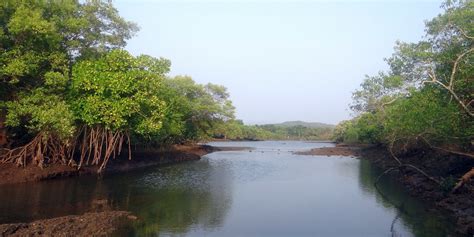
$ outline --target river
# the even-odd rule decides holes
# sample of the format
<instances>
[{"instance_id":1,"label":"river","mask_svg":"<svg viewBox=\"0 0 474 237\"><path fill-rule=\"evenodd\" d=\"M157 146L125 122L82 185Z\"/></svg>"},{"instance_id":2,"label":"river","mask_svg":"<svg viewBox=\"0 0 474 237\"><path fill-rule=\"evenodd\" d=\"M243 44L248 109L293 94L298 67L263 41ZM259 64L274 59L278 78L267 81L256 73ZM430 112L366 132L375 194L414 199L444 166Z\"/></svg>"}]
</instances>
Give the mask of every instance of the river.
<instances>
[{"instance_id":1,"label":"river","mask_svg":"<svg viewBox=\"0 0 474 237\"><path fill-rule=\"evenodd\" d=\"M162 236L375 236L418 236L427 237L456 236L453 231L454 224L441 213L434 212L429 205L409 196L393 178L385 177L380 180L377 191L373 184L381 171L374 167L366 160L347 157L336 157L293 155L294 151L302 151L317 147L334 146L330 143L290 141L264 141L260 142L215 142L209 144L216 146L251 147L240 151L226 151L211 153L196 161L107 176L103 178L85 177L16 185L0 186L0 223L22 222L37 219L102 210L114 209L130 211L140 219L129 228L121 230L118 235L141 236L147 235Z\"/></svg>"}]
</instances>

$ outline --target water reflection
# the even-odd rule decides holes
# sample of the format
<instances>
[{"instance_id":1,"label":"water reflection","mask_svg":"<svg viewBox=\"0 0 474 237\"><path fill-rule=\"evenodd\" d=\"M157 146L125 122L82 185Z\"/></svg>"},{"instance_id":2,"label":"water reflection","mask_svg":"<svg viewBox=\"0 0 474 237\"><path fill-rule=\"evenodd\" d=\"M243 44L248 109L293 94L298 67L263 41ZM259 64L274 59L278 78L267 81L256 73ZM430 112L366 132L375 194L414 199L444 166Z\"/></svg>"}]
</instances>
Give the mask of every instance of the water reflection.
<instances>
[{"instance_id":1,"label":"water reflection","mask_svg":"<svg viewBox=\"0 0 474 237\"><path fill-rule=\"evenodd\" d=\"M380 179L376 187L373 185L377 178L383 171L375 167L369 161L361 159L359 163L359 186L368 197L374 197L377 203L386 208L393 209L397 214L394 218L393 232L395 236L410 236L429 237L456 236L454 233L454 222L448 218L444 217L443 213L435 212L430 205L422 203L418 200L410 196L407 192L393 177L385 176Z\"/></svg>"},{"instance_id":2,"label":"water reflection","mask_svg":"<svg viewBox=\"0 0 474 237\"><path fill-rule=\"evenodd\" d=\"M130 211L139 217L139 221L125 234L142 236L157 233L183 234L194 228L212 229L220 226L232 202L230 175L224 163L220 163L211 165L207 159L198 162L176 165L132 173L111 176L101 180L94 178L85 178L51 181L34 184L10 185L0 187L0 223L30 221L36 219L48 218L72 214L79 214L89 211L109 210L113 209Z\"/></svg>"},{"instance_id":3,"label":"water reflection","mask_svg":"<svg viewBox=\"0 0 474 237\"><path fill-rule=\"evenodd\" d=\"M96 182L96 179L72 179L68 180L45 182L30 184L4 185L0 187L0 223L27 221L44 218L61 216L67 214L80 213L99 209L97 200L101 200L105 198L102 194L104 187L100 182Z\"/></svg>"},{"instance_id":4,"label":"water reflection","mask_svg":"<svg viewBox=\"0 0 474 237\"><path fill-rule=\"evenodd\" d=\"M232 203L232 186L230 180L230 174L227 170L225 162L211 165L209 160L203 160L189 165L171 166L138 178L132 186L128 186L129 197L126 204L120 205L125 209L130 211L140 217L140 221L134 227L129 234L141 236L161 233L174 234L183 234L195 228L212 230L221 226L226 214ZM117 181L118 186L112 189L119 195L124 192L120 190L120 185Z\"/></svg>"},{"instance_id":5,"label":"water reflection","mask_svg":"<svg viewBox=\"0 0 474 237\"><path fill-rule=\"evenodd\" d=\"M130 229L122 230L118 235L146 236L150 235L191 236L375 236L391 236L391 223L395 220L394 229L398 236L433 236L452 236L452 223L435 213L425 211L429 207L408 195L398 183L387 177L379 182L380 191L392 201L387 201L372 185L380 172L367 161L340 157L296 156L290 151L303 150L331 144L296 142L266 141L262 142L246 142L226 143L222 146L254 146L255 150L235 151L212 153L198 161L109 176L101 180L91 177L9 186L0 186L0 222L15 222L102 210L128 210L140 218Z\"/></svg>"}]
</instances>

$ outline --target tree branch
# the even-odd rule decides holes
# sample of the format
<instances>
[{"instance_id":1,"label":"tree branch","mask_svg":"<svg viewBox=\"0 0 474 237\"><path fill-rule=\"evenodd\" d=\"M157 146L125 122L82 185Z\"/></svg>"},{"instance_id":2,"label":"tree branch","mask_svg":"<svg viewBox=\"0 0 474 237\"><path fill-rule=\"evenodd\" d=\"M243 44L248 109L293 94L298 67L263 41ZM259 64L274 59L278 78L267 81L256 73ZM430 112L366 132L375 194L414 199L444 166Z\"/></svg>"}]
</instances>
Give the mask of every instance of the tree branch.
<instances>
[{"instance_id":1,"label":"tree branch","mask_svg":"<svg viewBox=\"0 0 474 237\"><path fill-rule=\"evenodd\" d=\"M470 49L459 55L456 59L454 63L450 78L449 85L448 85L452 90L453 88L453 83L456 71L457 71L457 67L462 58L468 54L474 51L474 48L470 48Z\"/></svg>"},{"instance_id":2,"label":"tree branch","mask_svg":"<svg viewBox=\"0 0 474 237\"><path fill-rule=\"evenodd\" d=\"M455 76L457 66L460 60L463 57L469 53L474 51L474 48L471 48L471 49L458 56L456 60L451 74L450 85L446 85L437 79L437 78L432 68L428 71L428 75L431 79L431 81L425 81L422 83L433 83L437 84L441 86L449 92L452 96L460 105L470 117L474 117L474 112L472 112L469 108L458 96L454 91L452 88L452 82L454 79L454 74Z\"/></svg>"},{"instance_id":3,"label":"tree branch","mask_svg":"<svg viewBox=\"0 0 474 237\"><path fill-rule=\"evenodd\" d=\"M449 23L449 25L450 25L458 30L461 34L462 35L466 38L469 39L474 39L474 36L471 36L467 35L467 33L461 28L455 25L456 24Z\"/></svg>"},{"instance_id":4,"label":"tree branch","mask_svg":"<svg viewBox=\"0 0 474 237\"><path fill-rule=\"evenodd\" d=\"M462 152L450 150L439 147L434 146L424 137L420 135L421 136L417 136L420 138L431 148L443 151L450 153L459 155L469 157L474 159L474 154Z\"/></svg>"},{"instance_id":5,"label":"tree branch","mask_svg":"<svg viewBox=\"0 0 474 237\"><path fill-rule=\"evenodd\" d=\"M391 104L395 102L399 97L397 97L387 102L382 104L382 107L384 107Z\"/></svg>"}]
</instances>

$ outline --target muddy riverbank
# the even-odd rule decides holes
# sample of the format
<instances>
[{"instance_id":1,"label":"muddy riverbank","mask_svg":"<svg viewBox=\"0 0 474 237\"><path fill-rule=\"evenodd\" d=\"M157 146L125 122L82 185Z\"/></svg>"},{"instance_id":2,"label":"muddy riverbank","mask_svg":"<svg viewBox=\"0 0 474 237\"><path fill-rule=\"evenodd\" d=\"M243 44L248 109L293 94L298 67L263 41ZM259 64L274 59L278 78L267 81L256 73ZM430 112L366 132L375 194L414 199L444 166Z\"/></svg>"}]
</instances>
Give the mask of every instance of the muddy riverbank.
<instances>
[{"instance_id":1,"label":"muddy riverbank","mask_svg":"<svg viewBox=\"0 0 474 237\"><path fill-rule=\"evenodd\" d=\"M336 144L336 146L334 147L327 147L315 148L308 151L305 151L295 152L295 154L302 155L309 155L328 156L347 156L358 157L360 154L360 150L364 147L362 146L351 146L344 144Z\"/></svg>"},{"instance_id":2,"label":"muddy riverbank","mask_svg":"<svg viewBox=\"0 0 474 237\"><path fill-rule=\"evenodd\" d=\"M440 186L412 169L398 169L390 173L404 185L411 195L415 196L427 201L432 202L441 210L445 210L457 220L457 232L470 236L474 235L474 183L472 180L455 193L449 193L457 179L474 166L474 160L438 151L423 149L412 151L398 158L404 163L413 165L421 169L434 178L442 181ZM370 161L383 169L387 169L398 166L388 151L383 147L372 147L359 150L360 156Z\"/></svg>"},{"instance_id":3,"label":"muddy riverbank","mask_svg":"<svg viewBox=\"0 0 474 237\"><path fill-rule=\"evenodd\" d=\"M47 219L41 219L26 223L18 223L0 224L0 236L109 236L114 234L118 230L122 231L138 218L128 211L112 211L110 207L105 210L100 210L78 215L70 215ZM150 167L189 161L196 160L209 153L217 151L239 150L243 148L223 147L215 147L204 145L176 145L166 150L146 149L142 149L133 152L133 156L132 160L126 159L129 157L119 157L115 160L111 160L106 169L103 175L124 172ZM97 167L84 167L79 170L73 167L58 164L50 165L42 169L36 166L18 167L13 164L0 164L0 184L10 184L41 181L53 179L72 177L97 175Z\"/></svg>"},{"instance_id":4,"label":"muddy riverbank","mask_svg":"<svg viewBox=\"0 0 474 237\"><path fill-rule=\"evenodd\" d=\"M102 212L86 213L82 215L72 215L35 221L28 223L0 224L0 236L111 236L117 231L127 227L138 218L127 211L104 211Z\"/></svg>"},{"instance_id":5,"label":"muddy riverbank","mask_svg":"<svg viewBox=\"0 0 474 237\"><path fill-rule=\"evenodd\" d=\"M205 145L175 145L165 150L151 149L138 149L133 151L131 160L128 159L128 152L124 151L121 156L110 160L103 174L123 172L149 167L176 163L188 161L197 160L202 156L212 152L226 150L240 149L241 148L223 147L219 148ZM70 177L90 175L97 175L98 166L89 166L79 169L70 166L57 164L50 164L42 168L33 165L29 165L25 167L18 167L14 164L8 163L0 164L0 185L7 184L31 182Z\"/></svg>"},{"instance_id":6,"label":"muddy riverbank","mask_svg":"<svg viewBox=\"0 0 474 237\"><path fill-rule=\"evenodd\" d=\"M412 151L398 157L403 163L414 165L436 179L442 181L440 186L412 169L397 169L389 174L393 176L403 184L410 193L412 195L433 203L440 211L446 211L457 220L457 229L459 233L472 236L474 232L474 183L472 180L455 193L449 193L454 184L457 180L456 177L460 177L474 166L474 161L455 155L427 149L421 149ZM305 155L326 156L346 156L357 157L369 160L377 166L384 170L397 166L397 164L385 147L375 146L353 145L338 144L334 147L330 147L316 148L309 151L297 152L295 154Z\"/></svg>"},{"instance_id":7,"label":"muddy riverbank","mask_svg":"<svg viewBox=\"0 0 474 237\"><path fill-rule=\"evenodd\" d=\"M163 186L163 180L178 180L183 179L188 180L182 177L194 177L189 180L189 186L184 187L183 199L177 199L175 191L169 193L170 197L166 198L166 189L160 189L160 192L152 193L149 200L161 200L163 207L155 204L153 214L160 213L161 208L167 210L173 206L175 200L180 200L185 202L174 206L178 207L187 206L187 201L196 201L202 199L202 187L208 187L205 185L199 185L199 187L195 187L196 178L204 174L210 174L201 178L211 178L220 175L217 183L209 183L203 182L215 188L209 190L216 190L216 196L209 195L214 198L211 203L207 199L198 205L191 206L205 206L212 203L208 208L225 205L215 205L222 193L227 193L221 189L231 187L232 185L221 185L221 182L232 178L225 175L230 171L224 172L226 165L233 164L240 164L239 169L242 173L235 177L249 177L252 175L269 175L268 164L272 164L273 172L284 163L281 174L275 175L281 179L281 175L288 174L288 169L298 167L299 172L290 174L298 176L302 169L301 165L305 166L313 165L309 172L301 179L308 183L308 175L314 175L318 177L325 174L324 169L317 172L313 170L323 167L333 167L328 165L332 162L341 163L359 162L356 160L338 159L306 159L308 158L299 159L293 155L293 151L298 149L304 151L303 147L309 149L316 146L310 146L306 143L278 142L262 142L255 144L260 144L260 150L266 152L254 152L250 153L246 152L240 154L234 153L229 153L222 157L211 159L211 162L194 162L188 163L178 166L168 166L163 169L176 169L179 171L165 172L161 173L158 179L153 182L153 185L145 190L156 188L156 182ZM472 182L455 194L450 194L443 189L417 173L406 169L390 173L405 186L399 189L407 189L412 196L418 196L417 200L424 200L428 203L434 203L436 208L432 212L447 211L457 220L457 231L467 236L472 236L474 223L474 208L472 188ZM141 211L139 207L146 200L145 196L141 196L134 198L137 192L143 194L144 190L139 191L135 190L136 184L127 186L127 182L135 176L131 176L118 180L113 181L109 180L106 185L101 185L101 190L109 186L110 189L107 195L90 196L94 201L87 200L83 203L92 203L110 208L87 209L81 207L82 203L78 205L80 212L75 211L55 216L74 214L79 214L76 217L83 220L82 228L93 228L94 214L116 210L122 210L132 211L132 214L141 217L148 217L142 213L148 213L151 204L146 204ZM230 148L222 147L218 148L207 146L178 146L172 151L166 151L158 154L156 151L150 149L146 151L142 149L141 153L135 153L132 161L120 158L111 162L107 171L108 173L119 172L162 164L172 163L180 161L192 160L197 156L201 156L214 151L225 150L236 150L245 148ZM431 175L437 178L458 177L468 168L474 166L467 159L437 152L429 152L425 151L415 151L400 157L404 163L409 163L421 168ZM390 157L388 152L381 147L354 147L339 145L335 147L316 149L311 150L312 154L322 155L337 156L341 155L348 156L356 156L364 160L364 162L374 164L383 170L389 168L393 167L397 164ZM47 233L51 235L56 235L50 231L55 231L55 225L49 225L49 223L56 223L61 226L64 220L77 221L70 216L66 216L50 219L42 219L51 217L49 216L37 218L11 221L14 222L30 222L28 223L21 223L0 225L0 235L18 234L18 236L29 235L33 235L36 233ZM359 180L366 180L365 185L371 186L378 175L379 171L375 173L372 179L366 177L367 173L367 169L362 166L359 172L361 176ZM112 227L116 229L124 227L123 222L114 222L115 217L107 214L102 214L104 221L112 223ZM121 214L126 223L132 223L134 218L129 212L125 214ZM80 232L81 230L73 229L78 236L91 235L92 232ZM122 197L124 193L128 193L127 201L125 206L121 206L123 203ZM182 180L179 182L174 182L170 185L176 190L175 184L188 184ZM89 185L77 189L87 194ZM163 226L172 218L169 216L165 219L161 219ZM154 174L145 179L139 178L140 180L154 180L155 176ZM168 213L180 213L180 210L188 212L190 210L178 209ZM345 165L343 178L350 173ZM423 216L421 223L427 224L429 219ZM197 189L198 195L193 197L193 187ZM336 172L342 171L337 169L326 174L332 175ZM117 192L117 197L111 198L111 193ZM72 183L68 183L65 187L76 186ZM433 205L429 205L430 207L423 210L432 210ZM260 172L256 172L259 170L248 171L260 167ZM16 229L30 232L16 232L15 228ZM237 193L233 201L239 200ZM53 193L49 188L44 192ZM239 159L235 159L232 157L241 155ZM124 186L129 187L122 190L119 188ZM304 217L300 221L306 220L310 217ZM151 223L157 222L157 219L152 219ZM280 149L288 151L287 153L279 151ZM329 151L323 155L321 151ZM315 186L313 182L309 182L311 186ZM391 187L385 186L385 191ZM42 200L40 205L46 205ZM141 181L139 185L146 185ZM194 167L189 169L181 167ZM81 215L84 211L89 213ZM274 159L276 155L280 159ZM128 174L136 174L133 171ZM300 180L292 178L288 180ZM393 183L399 183L391 179ZM212 173L203 172L206 170ZM181 175L175 176L178 172ZM281 192L287 189L282 188ZM239 144L242 146L249 144ZM274 179L269 177L269 181ZM114 183L119 183L117 187ZM25 209L22 205L21 210ZM343 184L337 181L337 184ZM68 193L74 193L73 190ZM228 200L227 197L222 200ZM248 162L252 162L250 166ZM170 203L166 203L167 199ZM15 232L11 232L13 228ZM294 166L287 166L291 164ZM423 228L418 226L416 228Z\"/></svg>"}]
</instances>

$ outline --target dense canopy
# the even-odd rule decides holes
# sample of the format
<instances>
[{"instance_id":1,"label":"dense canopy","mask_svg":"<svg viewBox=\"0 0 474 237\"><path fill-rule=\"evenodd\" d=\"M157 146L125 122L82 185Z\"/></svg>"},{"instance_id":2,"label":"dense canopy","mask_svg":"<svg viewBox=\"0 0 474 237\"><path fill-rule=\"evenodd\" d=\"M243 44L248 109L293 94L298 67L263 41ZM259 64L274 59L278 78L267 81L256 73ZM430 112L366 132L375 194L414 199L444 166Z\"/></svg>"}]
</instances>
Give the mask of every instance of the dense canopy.
<instances>
[{"instance_id":1,"label":"dense canopy","mask_svg":"<svg viewBox=\"0 0 474 237\"><path fill-rule=\"evenodd\" d=\"M351 107L357 116L351 120L342 122L336 127L334 135L337 141L381 144L387 146L396 159L396 154L425 147L462 156L468 159L473 159L474 127L474 2L461 0L457 1L448 0L443 4L444 12L426 23L426 34L423 40L415 43L396 42L394 55L386 59L390 69L375 76L367 76L359 89L353 93L353 103ZM474 175L473 169L461 178L461 183Z\"/></svg>"},{"instance_id":2,"label":"dense canopy","mask_svg":"<svg viewBox=\"0 0 474 237\"><path fill-rule=\"evenodd\" d=\"M196 83L189 77L178 76L173 78L167 76L171 65L169 60L145 55L133 56L122 48L138 29L136 25L122 18L110 2L94 1L14 1L7 0L0 3L0 107L0 130L6 139L0 139L1 146L6 147L0 155L2 161L25 165L31 162L43 166L45 162L58 162L71 165L100 165L101 172L110 158L121 152L123 144L128 145L129 155L132 144L153 144L159 146L180 142L195 141L212 137L215 126L229 123L234 120L234 108L225 87L213 84L201 85Z\"/></svg>"}]
</instances>

